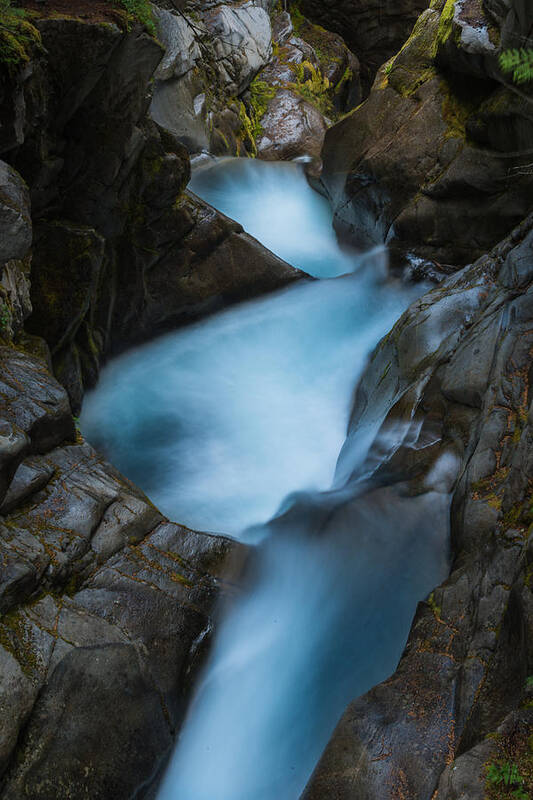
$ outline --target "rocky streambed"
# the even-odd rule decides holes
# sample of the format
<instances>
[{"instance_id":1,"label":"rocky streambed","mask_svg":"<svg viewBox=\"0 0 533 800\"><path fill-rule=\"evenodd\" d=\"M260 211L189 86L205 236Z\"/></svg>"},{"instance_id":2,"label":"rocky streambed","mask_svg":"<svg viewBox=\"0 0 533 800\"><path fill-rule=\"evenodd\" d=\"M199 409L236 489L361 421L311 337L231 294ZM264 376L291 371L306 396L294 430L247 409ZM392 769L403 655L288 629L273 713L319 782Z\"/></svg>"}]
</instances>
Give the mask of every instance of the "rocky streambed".
<instances>
[{"instance_id":1,"label":"rocky streambed","mask_svg":"<svg viewBox=\"0 0 533 800\"><path fill-rule=\"evenodd\" d=\"M277 797L440 800L533 796L531 693L533 604L530 585L533 472L531 434L533 222L531 211L531 92L499 69L500 51L531 45L533 18L527 0L434 0L375 10L371 3L307 2L286 11L270 3L162 2L147 29L117 6L102 2L73 10L21 0L29 15L25 29L3 9L3 23L21 45L12 64L0 50L0 549L0 794L1 798L154 797L188 708L192 710L164 792L179 788L186 800L215 799L211 776L223 776L223 799ZM106 360L155 336L294 281L298 285L253 307L248 345L272 324L303 407L311 399L295 368L314 350L324 387L334 387L322 416L337 420L334 446L321 464L329 423L314 451L299 449L314 488L325 489L334 463L348 406L338 398L360 374L332 489L297 493L267 525L248 534L255 547L168 521L147 496L83 440L74 417ZM361 340L349 311L384 278L384 258L371 258L367 286L361 274L309 283L292 253L274 255L235 222L189 191L190 157L203 148L219 155L258 155L264 159L311 156L306 174L329 201L340 237L361 252L387 243L396 276L375 295L378 316L388 314L383 291L408 302L400 276L431 279L435 286L412 303L362 366L366 352L388 326ZM303 489L289 461L261 512L267 518L288 489ZM224 755L258 720L267 738L244 736L251 759ZM253 650L268 653L260 693L248 679ZM331 343L344 339L340 384L321 334ZM286 335L296 328L306 336L305 352L291 352ZM299 438L307 446L319 429L319 406ZM313 328L305 300L315 296L325 322ZM215 503L207 528L228 534ZM224 346L216 316L202 328ZM201 333L191 351L214 347ZM212 762L200 752L212 732ZM120 432L122 410L106 423ZM246 306L224 318L244 321ZM333 252L322 237L312 250ZM194 343L194 328L178 335ZM325 396L313 370L317 398ZM359 306L365 327L373 318ZM344 253L334 271L344 273Z\"/></svg>"}]
</instances>

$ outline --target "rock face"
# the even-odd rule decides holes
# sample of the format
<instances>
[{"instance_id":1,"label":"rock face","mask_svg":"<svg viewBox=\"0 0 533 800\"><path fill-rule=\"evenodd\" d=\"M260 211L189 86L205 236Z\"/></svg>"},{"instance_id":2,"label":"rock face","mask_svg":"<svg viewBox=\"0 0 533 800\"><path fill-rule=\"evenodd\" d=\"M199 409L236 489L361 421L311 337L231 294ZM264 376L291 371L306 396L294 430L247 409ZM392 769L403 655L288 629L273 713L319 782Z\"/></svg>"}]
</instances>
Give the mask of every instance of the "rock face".
<instances>
[{"instance_id":1,"label":"rock face","mask_svg":"<svg viewBox=\"0 0 533 800\"><path fill-rule=\"evenodd\" d=\"M526 678L532 671L533 596L530 589L533 418L531 359L533 351L533 220L531 216L488 255L454 275L414 304L403 316L375 352L357 391L348 440L339 463L339 472L353 479L349 443L382 418L381 431L400 430L402 445L395 447L379 470L386 486L394 475L403 475L403 494L417 497L440 484L442 492L452 491L451 518L452 571L449 579L419 606L402 659L394 676L348 706L305 792L305 800L324 798L379 800L445 800L484 797L487 764L511 760L529 771L531 712L520 708L527 696ZM373 464L384 440L379 434L361 474Z\"/></svg>"},{"instance_id":2,"label":"rock face","mask_svg":"<svg viewBox=\"0 0 533 800\"><path fill-rule=\"evenodd\" d=\"M156 784L182 720L192 683L209 645L215 602L231 594L247 552L229 539L197 533L167 521L149 500L83 441L76 429L70 407L79 407L85 386L97 378L99 362L107 353L238 299L275 288L301 276L227 219L184 191L189 175L189 156L176 139L147 118L149 81L161 58L161 47L138 27L127 33L108 22L55 17L37 20L46 50L19 72L1 72L0 140L5 161L0 162L0 552L0 797L65 800L80 795L103 800L147 796Z\"/></svg>"},{"instance_id":3,"label":"rock face","mask_svg":"<svg viewBox=\"0 0 533 800\"><path fill-rule=\"evenodd\" d=\"M399 49L406 39L418 16L428 5L427 0L386 0L386 2L376 2L372 0L302 0L300 6L304 14L314 21L343 36L351 50L357 54L363 64L365 83L367 87L379 67Z\"/></svg>"},{"instance_id":4,"label":"rock face","mask_svg":"<svg viewBox=\"0 0 533 800\"><path fill-rule=\"evenodd\" d=\"M498 71L497 53L531 32L533 20L530 6L520 15L518 6L495 17L477 0L468 0L456 4L437 0L420 17L406 45L379 72L368 100L327 133L323 154L324 165L323 182L335 208L337 229L354 243L364 247L385 239L401 257L409 251L444 264L463 264L483 254L516 225L527 212L532 189L529 149L533 136L533 106L528 95L516 90Z\"/></svg>"},{"instance_id":5,"label":"rock face","mask_svg":"<svg viewBox=\"0 0 533 800\"><path fill-rule=\"evenodd\" d=\"M288 160L305 156L312 158L315 172L320 172L320 156L326 130L336 115L356 106L361 98L358 60L348 49L340 37L312 24L300 15L295 16L295 26L288 13L282 12L273 18L273 35L275 42L275 53L269 64L263 69L251 87L251 114L257 128L256 143L258 157L268 160Z\"/></svg>"},{"instance_id":6,"label":"rock face","mask_svg":"<svg viewBox=\"0 0 533 800\"><path fill-rule=\"evenodd\" d=\"M203 3L178 9L161 9L156 12L159 37L168 50L156 74L157 79L150 114L157 122L173 132L191 153L206 151L216 155L250 155L273 159L288 159L303 155L318 156L330 115L352 109L360 99L359 63L340 37L308 22L299 12L295 12L295 26L287 12L274 12L272 3L247 2L229 4ZM286 116L287 120L283 128L278 130L278 124Z\"/></svg>"},{"instance_id":7,"label":"rock face","mask_svg":"<svg viewBox=\"0 0 533 800\"><path fill-rule=\"evenodd\" d=\"M264 3L249 2L233 4L205 3L199 4L186 13L161 9L155 12L159 37L168 50L156 74L157 80L151 107L151 114L154 120L176 134L192 153L206 151L236 155L252 153L253 143L246 128L246 122L240 97L258 73L269 62L272 52L272 33L270 16Z\"/></svg>"},{"instance_id":8,"label":"rock face","mask_svg":"<svg viewBox=\"0 0 533 800\"><path fill-rule=\"evenodd\" d=\"M1 166L0 225L2 229L2 261L12 258L0 285L0 322L8 339L18 333L33 305L33 314L25 327L29 334L44 337L51 352L54 371L68 391L73 408L78 411L85 387L95 382L101 360L110 353L244 297L272 290L302 276L271 254L235 224L184 191L190 175L188 152L172 133L158 126L148 117L150 80L157 69L179 72L189 56L178 47L166 55L155 39L138 27L126 32L107 20L99 22L47 14L36 21L45 49L23 70L3 80L11 89L0 109L2 121L18 115L18 137L2 155L10 164ZM28 191L20 174L30 187L34 230L31 305L28 280L29 264L19 259L27 254L32 233Z\"/></svg>"},{"instance_id":9,"label":"rock face","mask_svg":"<svg viewBox=\"0 0 533 800\"><path fill-rule=\"evenodd\" d=\"M144 495L77 438L66 393L49 374L42 363L11 348L0 348L0 521L2 561L0 580L0 704L3 723L0 735L1 798L66 798L81 793L96 798L128 798L153 778L170 749L181 717L198 644L211 628L210 613L224 583L231 559L239 555L239 547L226 539L196 533L166 522Z\"/></svg>"}]
</instances>

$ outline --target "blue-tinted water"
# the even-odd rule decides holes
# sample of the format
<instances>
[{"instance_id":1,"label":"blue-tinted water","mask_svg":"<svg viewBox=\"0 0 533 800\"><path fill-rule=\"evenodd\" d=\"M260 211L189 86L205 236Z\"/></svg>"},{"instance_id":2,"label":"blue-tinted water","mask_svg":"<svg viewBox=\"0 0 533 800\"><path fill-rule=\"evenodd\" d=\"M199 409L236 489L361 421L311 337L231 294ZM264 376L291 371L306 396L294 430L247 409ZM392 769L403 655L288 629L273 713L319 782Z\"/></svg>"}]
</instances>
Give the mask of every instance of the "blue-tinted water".
<instances>
[{"instance_id":1,"label":"blue-tinted water","mask_svg":"<svg viewBox=\"0 0 533 800\"><path fill-rule=\"evenodd\" d=\"M384 252L357 258L338 250L331 229L331 213L310 189L297 165L229 161L204 171L193 179L193 190L241 222L280 255L317 275L343 276L299 285L259 300L234 307L203 322L168 335L112 362L103 374L98 388L87 397L81 420L86 438L103 447L116 465L143 488L167 515L194 528L228 533L257 545L254 579L219 627L208 667L199 686L158 800L297 800L347 702L395 670L417 602L447 575L446 497L434 496L430 526L426 506L417 499L358 497L357 487L330 489L346 429L352 393L369 353L419 290L397 283L382 283ZM369 442L354 438L351 463L363 458ZM267 523L281 506L288 513Z\"/></svg>"}]
</instances>

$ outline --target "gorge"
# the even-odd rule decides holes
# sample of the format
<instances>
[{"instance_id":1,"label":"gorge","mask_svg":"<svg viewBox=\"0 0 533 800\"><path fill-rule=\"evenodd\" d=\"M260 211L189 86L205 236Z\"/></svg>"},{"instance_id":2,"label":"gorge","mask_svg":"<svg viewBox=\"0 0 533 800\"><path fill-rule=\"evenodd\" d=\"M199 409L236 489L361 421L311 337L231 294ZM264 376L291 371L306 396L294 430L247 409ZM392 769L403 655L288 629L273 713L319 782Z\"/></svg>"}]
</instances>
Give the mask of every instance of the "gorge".
<instances>
[{"instance_id":1,"label":"gorge","mask_svg":"<svg viewBox=\"0 0 533 800\"><path fill-rule=\"evenodd\" d=\"M519 84L502 68L501 52L527 52L533 38L533 10L527 0L440 0L399 3L277 2L112 2L8 0L0 4L0 549L0 797L192 800L450 800L533 796L531 533L532 529L533 198L531 80Z\"/></svg>"}]
</instances>

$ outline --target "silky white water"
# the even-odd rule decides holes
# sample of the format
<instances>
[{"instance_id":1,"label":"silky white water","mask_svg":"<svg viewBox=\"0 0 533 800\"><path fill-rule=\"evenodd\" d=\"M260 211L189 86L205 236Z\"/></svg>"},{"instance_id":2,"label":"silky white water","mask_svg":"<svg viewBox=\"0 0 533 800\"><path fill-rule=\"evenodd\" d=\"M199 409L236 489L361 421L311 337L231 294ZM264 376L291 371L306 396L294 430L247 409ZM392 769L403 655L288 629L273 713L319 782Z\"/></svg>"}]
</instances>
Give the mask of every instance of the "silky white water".
<instances>
[{"instance_id":1,"label":"silky white water","mask_svg":"<svg viewBox=\"0 0 533 800\"><path fill-rule=\"evenodd\" d=\"M343 276L299 284L267 297L229 309L205 321L166 336L110 363L95 390L86 399L81 422L86 437L105 451L116 466L142 487L167 516L197 529L229 533L257 546L255 565L246 587L220 624L206 671L200 683L159 795L159 800L297 800L347 702L395 670L417 602L447 575L446 497L434 496L430 527L426 506L418 499L374 501L355 486L330 488L345 435L353 390L369 353L420 289L382 281L384 251L357 258L338 249L331 228L331 215L322 199L309 188L299 165L230 160L199 172L193 179L193 190L232 216L284 258L318 276ZM369 442L353 441L350 464L362 459Z\"/></svg>"}]
</instances>

